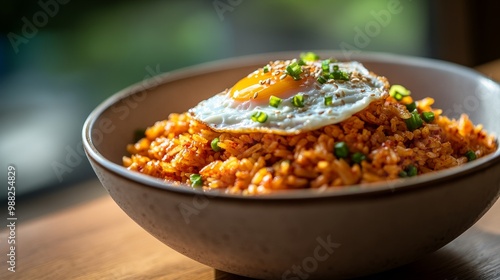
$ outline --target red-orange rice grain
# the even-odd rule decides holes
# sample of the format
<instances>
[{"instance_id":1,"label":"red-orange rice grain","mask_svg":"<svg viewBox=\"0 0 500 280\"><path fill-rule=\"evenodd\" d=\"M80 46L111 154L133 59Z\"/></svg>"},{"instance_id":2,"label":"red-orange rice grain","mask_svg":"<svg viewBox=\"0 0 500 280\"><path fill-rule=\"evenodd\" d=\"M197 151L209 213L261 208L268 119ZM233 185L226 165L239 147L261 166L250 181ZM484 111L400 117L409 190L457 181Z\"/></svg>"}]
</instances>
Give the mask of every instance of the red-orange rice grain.
<instances>
[{"instance_id":1,"label":"red-orange rice grain","mask_svg":"<svg viewBox=\"0 0 500 280\"><path fill-rule=\"evenodd\" d=\"M498 147L495 138L487 134L480 125L474 126L465 113L457 120L453 120L441 115L441 110L430 108L434 101L431 97L417 102L419 112L430 111L435 112L435 120L413 131L409 131L400 115L401 105L389 97L385 100L375 101L366 108L341 123L326 126L316 130L288 136L260 133L220 133L193 119L188 113L170 114L167 120L159 121L145 131L145 137L134 144L128 145L127 150L131 155L123 158L123 164L129 169L173 182L190 184L190 174L201 174L203 182L203 187L225 189L228 193L261 194L277 190L305 188L340 187L355 184L397 179L401 171L411 165L417 166L419 175L464 164L468 161L464 153L471 150L479 157L492 153ZM335 143L340 141L346 142L350 153L361 152L368 158L359 164L348 159L340 159L335 156L333 150ZM211 147L211 141L218 136L220 141L218 145L222 150L216 153Z\"/></svg>"}]
</instances>

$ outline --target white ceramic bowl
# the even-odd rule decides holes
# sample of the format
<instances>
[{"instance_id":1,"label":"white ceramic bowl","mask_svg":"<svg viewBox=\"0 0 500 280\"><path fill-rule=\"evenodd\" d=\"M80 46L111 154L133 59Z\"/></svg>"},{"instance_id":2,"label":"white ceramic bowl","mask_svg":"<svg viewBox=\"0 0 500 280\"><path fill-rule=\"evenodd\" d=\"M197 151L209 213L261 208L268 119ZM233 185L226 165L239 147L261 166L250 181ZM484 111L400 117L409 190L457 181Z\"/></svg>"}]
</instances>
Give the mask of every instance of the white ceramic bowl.
<instances>
[{"instance_id":1,"label":"white ceramic bowl","mask_svg":"<svg viewBox=\"0 0 500 280\"><path fill-rule=\"evenodd\" d=\"M95 172L110 195L129 216L147 231L167 245L190 258L220 270L251 277L268 279L343 278L365 275L390 269L408 263L445 245L463 232L482 216L498 197L500 189L500 151L457 168L392 182L347 187L341 190L296 190L276 195L249 197L222 194L217 192L203 193L187 187L172 186L157 179L129 171L120 165L122 156L126 155L125 145L132 142L134 131L164 119L172 112L183 112L200 101L230 86L240 78L271 60L297 57L299 52L256 55L206 64L157 76L119 92L97 107L88 118L83 129L84 146ZM437 100L435 106L444 109L447 114L454 117L466 112L475 123L482 123L489 132L500 136L500 85L470 69L441 61L384 54L354 54L352 59L363 62L368 69L385 76L394 84L402 84L409 88L417 99L430 95ZM318 52L321 57L344 57L338 52Z\"/></svg>"}]
</instances>

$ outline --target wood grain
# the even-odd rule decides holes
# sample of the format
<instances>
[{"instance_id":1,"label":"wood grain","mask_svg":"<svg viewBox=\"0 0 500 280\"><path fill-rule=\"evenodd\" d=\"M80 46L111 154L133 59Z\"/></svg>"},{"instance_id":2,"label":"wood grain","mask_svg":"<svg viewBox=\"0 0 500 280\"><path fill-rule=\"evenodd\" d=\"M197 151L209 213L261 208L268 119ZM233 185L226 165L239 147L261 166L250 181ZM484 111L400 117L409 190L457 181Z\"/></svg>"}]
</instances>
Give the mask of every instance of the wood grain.
<instances>
[{"instance_id":1,"label":"wood grain","mask_svg":"<svg viewBox=\"0 0 500 280\"><path fill-rule=\"evenodd\" d=\"M1 276L13 276L17 279L160 279L185 279L186 273L194 276L189 279L210 279L214 274L213 270L178 254L155 239L137 225L108 197L103 197L72 209L35 220L26 224L21 224L17 233L18 244L18 271L14 273L7 273L3 269Z\"/></svg>"},{"instance_id":2,"label":"wood grain","mask_svg":"<svg viewBox=\"0 0 500 280\"><path fill-rule=\"evenodd\" d=\"M0 236L1 251L0 256L1 262L0 279L161 279L185 279L200 280L210 279L241 280L246 278L215 270L181 255L159 242L131 220L108 196L94 198L80 205L33 218L25 223L21 217L18 221L17 234L17 261L15 273L9 272L5 261L7 252L5 241L8 233L3 226ZM461 236L440 250L423 258L415 263L363 279L428 279L453 280L500 279L500 201L498 201L483 218ZM500 59L478 68L492 78L500 80Z\"/></svg>"},{"instance_id":3,"label":"wood grain","mask_svg":"<svg viewBox=\"0 0 500 280\"><path fill-rule=\"evenodd\" d=\"M17 232L18 247L17 256L17 272L8 272L4 264L0 275L0 279L194 279L249 279L215 270L190 259L172 250L158 241L133 222L109 197L105 196L66 210L38 218L24 224L21 222ZM482 279L500 279L500 202L497 202L489 212L473 227L457 239L440 250L412 264L384 273L368 277L364 279ZM6 232L2 230L2 240L5 240ZM1 256L5 256L3 248Z\"/></svg>"}]
</instances>

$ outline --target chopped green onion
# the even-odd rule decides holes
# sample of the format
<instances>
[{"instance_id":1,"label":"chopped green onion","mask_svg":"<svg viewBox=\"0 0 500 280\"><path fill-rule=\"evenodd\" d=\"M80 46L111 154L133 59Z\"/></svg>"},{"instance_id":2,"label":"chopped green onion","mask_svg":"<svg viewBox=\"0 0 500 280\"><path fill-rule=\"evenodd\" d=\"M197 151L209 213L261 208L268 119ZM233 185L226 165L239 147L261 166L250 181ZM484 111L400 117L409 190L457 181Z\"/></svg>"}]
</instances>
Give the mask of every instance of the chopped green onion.
<instances>
[{"instance_id":1,"label":"chopped green onion","mask_svg":"<svg viewBox=\"0 0 500 280\"><path fill-rule=\"evenodd\" d=\"M399 177L403 178L408 177L408 175L406 171L403 170L399 172L398 175Z\"/></svg>"},{"instance_id":2,"label":"chopped green onion","mask_svg":"<svg viewBox=\"0 0 500 280\"><path fill-rule=\"evenodd\" d=\"M321 84L323 84L327 82L328 78L326 78L323 76L319 76L317 79L317 81Z\"/></svg>"},{"instance_id":3,"label":"chopped green onion","mask_svg":"<svg viewBox=\"0 0 500 280\"><path fill-rule=\"evenodd\" d=\"M416 110L417 106L416 108L416 102L411 102L413 103L407 104L405 105L409 112L414 112L412 111Z\"/></svg>"},{"instance_id":4,"label":"chopped green onion","mask_svg":"<svg viewBox=\"0 0 500 280\"><path fill-rule=\"evenodd\" d=\"M397 101L401 101L404 97L408 96L412 93L409 90L404 87L400 85L392 85L389 91L390 96L396 99Z\"/></svg>"},{"instance_id":5,"label":"chopped green onion","mask_svg":"<svg viewBox=\"0 0 500 280\"><path fill-rule=\"evenodd\" d=\"M306 65L306 63L303 59L299 59L298 61L298 65L302 66Z\"/></svg>"},{"instance_id":6,"label":"chopped green onion","mask_svg":"<svg viewBox=\"0 0 500 280\"><path fill-rule=\"evenodd\" d=\"M330 76L332 79L337 80L345 80L345 81L349 80L349 78L350 74L346 72L340 71L336 72L332 72Z\"/></svg>"},{"instance_id":7,"label":"chopped green onion","mask_svg":"<svg viewBox=\"0 0 500 280\"><path fill-rule=\"evenodd\" d=\"M399 93L400 92L395 92L394 95L391 96L397 100L397 101L401 101L402 100L404 96Z\"/></svg>"},{"instance_id":8,"label":"chopped green onion","mask_svg":"<svg viewBox=\"0 0 500 280\"><path fill-rule=\"evenodd\" d=\"M329 74L330 78L331 78L335 80L349 80L350 74L346 72L340 70L338 65L334 65L333 68L333 72Z\"/></svg>"},{"instance_id":9,"label":"chopped green onion","mask_svg":"<svg viewBox=\"0 0 500 280\"><path fill-rule=\"evenodd\" d=\"M409 177L412 177L417 175L418 173L418 171L417 167L413 165L409 165L408 167L407 165L406 171Z\"/></svg>"},{"instance_id":10,"label":"chopped green onion","mask_svg":"<svg viewBox=\"0 0 500 280\"><path fill-rule=\"evenodd\" d=\"M322 62L322 67L323 73L330 73L330 60L328 59L324 60Z\"/></svg>"},{"instance_id":11,"label":"chopped green onion","mask_svg":"<svg viewBox=\"0 0 500 280\"><path fill-rule=\"evenodd\" d=\"M416 166L412 165L408 165L405 169L406 170L403 170L398 173L399 177L403 177L401 178L408 177L412 177L418 175L418 170Z\"/></svg>"},{"instance_id":12,"label":"chopped green onion","mask_svg":"<svg viewBox=\"0 0 500 280\"><path fill-rule=\"evenodd\" d=\"M262 123L266 122L268 117L266 113L259 111L256 112L251 115L252 122L253 121L257 122Z\"/></svg>"},{"instance_id":13,"label":"chopped green onion","mask_svg":"<svg viewBox=\"0 0 500 280\"><path fill-rule=\"evenodd\" d=\"M294 96L292 100L292 104L296 107L304 107L304 96L300 94L298 94Z\"/></svg>"},{"instance_id":14,"label":"chopped green onion","mask_svg":"<svg viewBox=\"0 0 500 280\"><path fill-rule=\"evenodd\" d=\"M213 151L218 152L222 150L223 149L218 146L219 140L220 142L219 138L214 138L211 142L211 147Z\"/></svg>"},{"instance_id":15,"label":"chopped green onion","mask_svg":"<svg viewBox=\"0 0 500 280\"><path fill-rule=\"evenodd\" d=\"M134 142L138 142L140 140L145 137L145 131L147 130L143 129L138 129L134 131Z\"/></svg>"},{"instance_id":16,"label":"chopped green onion","mask_svg":"<svg viewBox=\"0 0 500 280\"><path fill-rule=\"evenodd\" d=\"M269 101L269 105L273 107L278 108L279 105L281 104L282 100L281 98L271 95Z\"/></svg>"},{"instance_id":17,"label":"chopped green onion","mask_svg":"<svg viewBox=\"0 0 500 280\"><path fill-rule=\"evenodd\" d=\"M333 96L325 96L324 99L324 105L328 106L332 104L333 100Z\"/></svg>"},{"instance_id":18,"label":"chopped green onion","mask_svg":"<svg viewBox=\"0 0 500 280\"><path fill-rule=\"evenodd\" d=\"M289 64L286 69L287 74L288 74L295 80L299 80L301 79L300 74L302 73L302 69L300 65L296 62L292 62L294 63Z\"/></svg>"},{"instance_id":19,"label":"chopped green onion","mask_svg":"<svg viewBox=\"0 0 500 280\"><path fill-rule=\"evenodd\" d=\"M191 187L201 187L203 185L203 181L201 175L199 174L192 174L190 175Z\"/></svg>"},{"instance_id":20,"label":"chopped green onion","mask_svg":"<svg viewBox=\"0 0 500 280\"><path fill-rule=\"evenodd\" d=\"M421 115L421 117L425 122L430 123L430 122L434 121L435 117L434 113L432 112L423 112Z\"/></svg>"},{"instance_id":21,"label":"chopped green onion","mask_svg":"<svg viewBox=\"0 0 500 280\"><path fill-rule=\"evenodd\" d=\"M263 73L268 73L270 69L269 65L265 65L263 68Z\"/></svg>"},{"instance_id":22,"label":"chopped green onion","mask_svg":"<svg viewBox=\"0 0 500 280\"><path fill-rule=\"evenodd\" d=\"M466 152L465 155L467 158L469 162L475 160L477 157L474 151L470 150Z\"/></svg>"},{"instance_id":23,"label":"chopped green onion","mask_svg":"<svg viewBox=\"0 0 500 280\"><path fill-rule=\"evenodd\" d=\"M345 158L348 156L349 152L347 145L345 142L339 142L334 145L334 153L337 158Z\"/></svg>"},{"instance_id":24,"label":"chopped green onion","mask_svg":"<svg viewBox=\"0 0 500 280\"><path fill-rule=\"evenodd\" d=\"M415 110L411 113L411 117L405 120L406 125L409 130L412 131L419 128L423 125L423 122L419 115L417 110Z\"/></svg>"},{"instance_id":25,"label":"chopped green onion","mask_svg":"<svg viewBox=\"0 0 500 280\"><path fill-rule=\"evenodd\" d=\"M355 163L359 163L358 164L365 160L366 160L366 156L362 153L361 152L357 152L355 153L351 156L351 160Z\"/></svg>"},{"instance_id":26,"label":"chopped green onion","mask_svg":"<svg viewBox=\"0 0 500 280\"><path fill-rule=\"evenodd\" d=\"M300 59L304 61L314 61L319 60L319 56L313 52L307 52L305 53L301 53L300 55Z\"/></svg>"}]
</instances>

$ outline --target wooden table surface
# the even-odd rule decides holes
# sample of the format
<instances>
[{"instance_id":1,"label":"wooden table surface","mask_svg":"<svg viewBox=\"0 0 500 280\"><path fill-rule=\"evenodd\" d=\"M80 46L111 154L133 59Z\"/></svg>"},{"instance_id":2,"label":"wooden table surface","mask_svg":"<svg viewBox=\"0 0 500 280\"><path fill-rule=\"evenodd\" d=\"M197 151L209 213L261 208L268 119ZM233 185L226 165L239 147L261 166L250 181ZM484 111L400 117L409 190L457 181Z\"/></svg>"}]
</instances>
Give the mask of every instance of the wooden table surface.
<instances>
[{"instance_id":1,"label":"wooden table surface","mask_svg":"<svg viewBox=\"0 0 500 280\"><path fill-rule=\"evenodd\" d=\"M106 195L90 200L82 204L37 217L25 222L20 216L16 228L16 272L8 271L6 262L8 253L6 243L8 231L3 226L0 235L1 252L0 256L1 264L0 279L194 279L249 279L216 270L185 257L159 242L136 224ZM434 279L449 280L480 279L500 279L500 199L475 225L448 245L416 262L384 273L367 277L362 279ZM493 78L500 80L500 60L477 68Z\"/></svg>"},{"instance_id":2,"label":"wooden table surface","mask_svg":"<svg viewBox=\"0 0 500 280\"><path fill-rule=\"evenodd\" d=\"M77 206L73 207L34 219L25 223L19 221L16 235L17 243L17 261L15 273L9 272L3 260L0 279L194 279L248 279L218 271L185 257L161 243L132 221L114 202L109 196L105 195ZM478 223L454 241L438 251L412 264L384 273L366 278L367 279L439 279L443 280L482 279L500 279L500 199ZM6 259L5 247L6 231L1 234L2 246L1 258Z\"/></svg>"}]
</instances>

